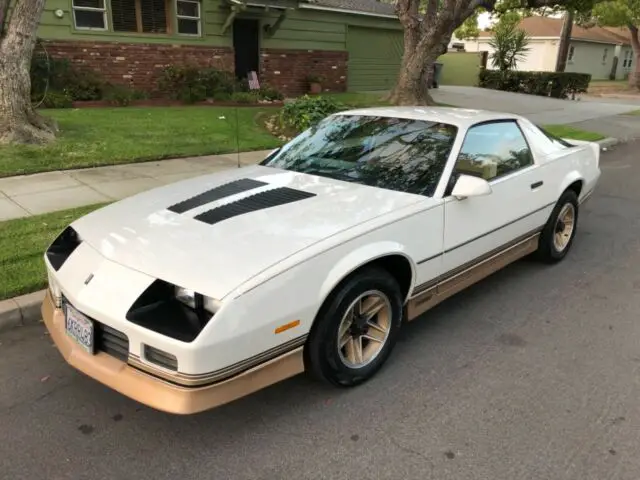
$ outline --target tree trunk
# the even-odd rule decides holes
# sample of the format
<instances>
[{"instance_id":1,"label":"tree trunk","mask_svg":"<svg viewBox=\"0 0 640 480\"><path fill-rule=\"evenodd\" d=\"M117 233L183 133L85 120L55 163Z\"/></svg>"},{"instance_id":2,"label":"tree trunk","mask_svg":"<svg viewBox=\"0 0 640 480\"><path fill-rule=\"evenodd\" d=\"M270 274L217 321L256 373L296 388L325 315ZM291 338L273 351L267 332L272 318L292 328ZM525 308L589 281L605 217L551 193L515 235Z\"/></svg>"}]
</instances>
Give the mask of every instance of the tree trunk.
<instances>
[{"instance_id":1,"label":"tree trunk","mask_svg":"<svg viewBox=\"0 0 640 480\"><path fill-rule=\"evenodd\" d=\"M570 41L572 32L572 28L574 20L574 10L568 10L565 14L563 24L558 52L556 67L556 72L564 72L566 67L570 45Z\"/></svg>"},{"instance_id":2,"label":"tree trunk","mask_svg":"<svg viewBox=\"0 0 640 480\"><path fill-rule=\"evenodd\" d=\"M17 0L11 15L6 22L3 36L0 40L0 144L14 143L29 144L42 144L53 140L57 131L57 126L53 120L39 115L32 106L30 99L31 88L30 73L30 66L36 39L37 28L46 0Z\"/></svg>"},{"instance_id":3,"label":"tree trunk","mask_svg":"<svg viewBox=\"0 0 640 480\"><path fill-rule=\"evenodd\" d=\"M432 105L436 104L428 91L433 81L434 71L434 63L445 52L450 39L450 35L438 42L433 42L430 35L425 36L418 42L407 45L407 37L405 28L405 49L402 64L396 85L388 98L390 102L396 105Z\"/></svg>"},{"instance_id":4,"label":"tree trunk","mask_svg":"<svg viewBox=\"0 0 640 480\"><path fill-rule=\"evenodd\" d=\"M628 28L630 32L631 41L634 57L634 71L630 72L628 80L629 87L634 88L640 90L640 41L638 35L638 28L633 25L629 25Z\"/></svg>"}]
</instances>

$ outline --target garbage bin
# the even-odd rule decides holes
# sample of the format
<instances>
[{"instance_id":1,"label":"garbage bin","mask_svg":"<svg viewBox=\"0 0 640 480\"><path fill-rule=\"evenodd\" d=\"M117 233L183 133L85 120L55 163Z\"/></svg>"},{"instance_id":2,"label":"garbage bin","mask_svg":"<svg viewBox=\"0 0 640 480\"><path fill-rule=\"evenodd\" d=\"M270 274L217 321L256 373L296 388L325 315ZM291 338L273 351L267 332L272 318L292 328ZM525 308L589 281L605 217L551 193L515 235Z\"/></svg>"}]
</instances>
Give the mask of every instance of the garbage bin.
<instances>
[{"instance_id":1,"label":"garbage bin","mask_svg":"<svg viewBox=\"0 0 640 480\"><path fill-rule=\"evenodd\" d=\"M440 82L443 65L442 63L435 62L434 64L434 68L432 82L432 88L438 88Z\"/></svg>"}]
</instances>

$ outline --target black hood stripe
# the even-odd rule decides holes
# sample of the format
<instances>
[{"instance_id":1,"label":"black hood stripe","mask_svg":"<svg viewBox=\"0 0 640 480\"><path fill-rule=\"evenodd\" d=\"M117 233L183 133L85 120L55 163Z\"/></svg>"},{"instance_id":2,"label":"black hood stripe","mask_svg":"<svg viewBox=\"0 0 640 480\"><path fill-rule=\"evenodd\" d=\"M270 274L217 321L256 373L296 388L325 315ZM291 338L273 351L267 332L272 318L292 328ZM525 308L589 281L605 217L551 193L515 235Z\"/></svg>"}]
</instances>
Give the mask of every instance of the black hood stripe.
<instances>
[{"instance_id":1,"label":"black hood stripe","mask_svg":"<svg viewBox=\"0 0 640 480\"><path fill-rule=\"evenodd\" d=\"M197 220L213 225L227 219L244 214L266 209L272 207L295 202L308 198L316 196L315 194L285 187L281 187L261 192L239 200L207 211L193 218Z\"/></svg>"},{"instance_id":2,"label":"black hood stripe","mask_svg":"<svg viewBox=\"0 0 640 480\"><path fill-rule=\"evenodd\" d=\"M236 194L257 188L268 184L264 182L247 178L243 178L216 187L183 201L168 207L168 210L179 214L217 200Z\"/></svg>"}]
</instances>

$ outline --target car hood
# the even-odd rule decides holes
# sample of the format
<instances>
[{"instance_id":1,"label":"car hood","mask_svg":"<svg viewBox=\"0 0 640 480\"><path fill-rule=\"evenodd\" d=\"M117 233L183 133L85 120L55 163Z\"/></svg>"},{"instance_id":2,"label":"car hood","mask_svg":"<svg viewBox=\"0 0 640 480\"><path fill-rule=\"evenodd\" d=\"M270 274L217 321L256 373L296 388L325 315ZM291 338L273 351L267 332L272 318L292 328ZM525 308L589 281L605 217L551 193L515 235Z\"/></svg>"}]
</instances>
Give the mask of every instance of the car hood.
<instances>
[{"instance_id":1,"label":"car hood","mask_svg":"<svg viewBox=\"0 0 640 480\"><path fill-rule=\"evenodd\" d=\"M114 203L84 216L72 224L83 240L105 257L124 266L220 300L244 282L280 261L320 241L392 211L425 200L421 196L344 182L317 176L255 165L207 175L156 188ZM197 197L204 192L207 198ZM259 193L273 191L268 195Z\"/></svg>"}]
</instances>

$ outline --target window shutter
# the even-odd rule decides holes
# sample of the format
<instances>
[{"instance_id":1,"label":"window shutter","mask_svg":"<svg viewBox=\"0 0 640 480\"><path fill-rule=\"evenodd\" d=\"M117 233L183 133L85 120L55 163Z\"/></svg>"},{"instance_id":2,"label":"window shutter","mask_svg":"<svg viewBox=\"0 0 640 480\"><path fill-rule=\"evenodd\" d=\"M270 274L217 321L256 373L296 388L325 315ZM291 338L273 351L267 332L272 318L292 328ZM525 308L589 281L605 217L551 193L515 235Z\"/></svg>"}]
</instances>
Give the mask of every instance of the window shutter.
<instances>
[{"instance_id":1,"label":"window shutter","mask_svg":"<svg viewBox=\"0 0 640 480\"><path fill-rule=\"evenodd\" d=\"M167 17L166 4L165 0L139 0L140 4L142 31L145 33L167 33Z\"/></svg>"},{"instance_id":2,"label":"window shutter","mask_svg":"<svg viewBox=\"0 0 640 480\"><path fill-rule=\"evenodd\" d=\"M113 30L115 31L130 32L138 32L136 17L136 10L135 1L131 0L111 0L111 6Z\"/></svg>"}]
</instances>

